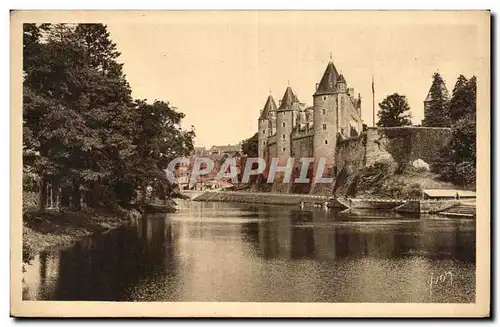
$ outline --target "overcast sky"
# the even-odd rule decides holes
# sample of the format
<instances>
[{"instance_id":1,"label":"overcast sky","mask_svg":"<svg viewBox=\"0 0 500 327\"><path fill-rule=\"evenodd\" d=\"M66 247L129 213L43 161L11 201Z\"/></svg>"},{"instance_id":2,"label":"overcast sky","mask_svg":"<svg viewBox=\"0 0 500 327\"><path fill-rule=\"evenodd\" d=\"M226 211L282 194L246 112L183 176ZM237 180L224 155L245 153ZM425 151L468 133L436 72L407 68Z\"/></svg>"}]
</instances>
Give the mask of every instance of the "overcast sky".
<instances>
[{"instance_id":1,"label":"overcast sky","mask_svg":"<svg viewBox=\"0 0 500 327\"><path fill-rule=\"evenodd\" d=\"M282 96L289 81L300 101L312 106L312 94L324 71L331 53L336 69L345 76L348 85L362 96L362 118L366 124L372 126L372 103L371 80L374 74L376 105L386 96L396 92L407 96L415 124L420 124L423 117L423 103L432 81L432 74L437 71L442 75L451 93L458 74L463 74L468 78L478 71L481 61L477 52L478 32L476 26L464 24L444 24L439 20L428 19L418 24L401 21L396 24L384 23L384 19L374 22L356 16L352 19L339 19L339 13L291 13L226 12L225 14L205 13L201 16L179 13L151 22L122 23L114 21L107 24L113 40L122 54L119 60L124 63L124 70L136 98L168 100L186 114L184 126L194 125L197 136L195 142L197 146L223 145L236 143L253 135L257 129L257 118L270 91L277 103Z\"/></svg>"}]
</instances>

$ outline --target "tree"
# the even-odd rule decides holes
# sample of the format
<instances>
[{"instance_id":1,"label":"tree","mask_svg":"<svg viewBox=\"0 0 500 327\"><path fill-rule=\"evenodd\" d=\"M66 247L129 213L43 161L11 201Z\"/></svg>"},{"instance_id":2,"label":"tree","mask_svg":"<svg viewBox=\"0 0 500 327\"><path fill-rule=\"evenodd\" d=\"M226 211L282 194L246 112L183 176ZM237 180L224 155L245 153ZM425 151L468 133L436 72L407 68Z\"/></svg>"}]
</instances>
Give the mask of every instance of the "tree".
<instances>
[{"instance_id":1,"label":"tree","mask_svg":"<svg viewBox=\"0 0 500 327\"><path fill-rule=\"evenodd\" d=\"M464 76L460 75L457 80L450 103L451 131L451 136L447 143L441 151L442 155L439 161L434 168L440 174L442 179L448 181L461 185L467 186L471 186L475 185L476 166L476 77L474 76L468 81Z\"/></svg>"},{"instance_id":2,"label":"tree","mask_svg":"<svg viewBox=\"0 0 500 327\"><path fill-rule=\"evenodd\" d=\"M410 108L407 101L405 96L395 93L388 96L379 104L380 109L378 113L378 119L377 126L382 127L391 127L411 125L411 116L409 112Z\"/></svg>"},{"instance_id":3,"label":"tree","mask_svg":"<svg viewBox=\"0 0 500 327\"><path fill-rule=\"evenodd\" d=\"M465 116L466 112L470 106L470 96L466 90L467 85L469 81L462 75L460 75L457 80L452 93L452 99L450 100L449 115L452 123L456 122L461 118Z\"/></svg>"},{"instance_id":4,"label":"tree","mask_svg":"<svg viewBox=\"0 0 500 327\"><path fill-rule=\"evenodd\" d=\"M143 186L165 178L165 168L171 158L184 155L192 149L193 131L186 131L181 128L181 121L184 115L171 108L167 103L160 101L149 104L144 100L133 102L131 95L131 90L123 72L122 65L117 62L119 55L104 24L55 25L45 24L40 25L26 24L24 28L23 141L23 157L25 169L39 179L40 210L44 210L46 187L49 183L53 190L62 190L62 201L79 211L82 203L93 207L115 203L125 206L133 202L137 191ZM169 187L163 182L164 191Z\"/></svg>"},{"instance_id":5,"label":"tree","mask_svg":"<svg viewBox=\"0 0 500 327\"><path fill-rule=\"evenodd\" d=\"M242 152L249 157L257 157L258 155L258 133L255 133L253 136L243 141L242 142Z\"/></svg>"},{"instance_id":6,"label":"tree","mask_svg":"<svg viewBox=\"0 0 500 327\"><path fill-rule=\"evenodd\" d=\"M172 108L168 103L161 101L155 101L150 105L144 100L135 100L136 111L138 115L137 120L141 123L136 125L134 144L137 150L127 168L130 178L137 183L140 188L144 196L147 185L152 186L154 190L159 191L163 194L168 194L171 186L166 178L165 172L170 162L175 158L189 155L193 148L193 139L195 135L193 130L186 131L181 129L180 124L185 115Z\"/></svg>"},{"instance_id":7,"label":"tree","mask_svg":"<svg viewBox=\"0 0 500 327\"><path fill-rule=\"evenodd\" d=\"M423 126L432 127L450 127L449 110L449 105L448 92L441 76L438 72L433 75L433 81L429 93L430 97L426 100L423 124Z\"/></svg>"}]
</instances>

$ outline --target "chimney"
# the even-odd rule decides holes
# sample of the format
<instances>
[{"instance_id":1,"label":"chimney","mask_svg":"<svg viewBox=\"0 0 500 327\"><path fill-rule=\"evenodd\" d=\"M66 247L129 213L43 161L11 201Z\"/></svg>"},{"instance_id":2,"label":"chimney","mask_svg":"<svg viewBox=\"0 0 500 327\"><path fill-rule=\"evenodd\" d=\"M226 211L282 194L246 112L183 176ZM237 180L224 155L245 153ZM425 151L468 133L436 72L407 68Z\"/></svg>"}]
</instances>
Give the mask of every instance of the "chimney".
<instances>
[{"instance_id":1,"label":"chimney","mask_svg":"<svg viewBox=\"0 0 500 327\"><path fill-rule=\"evenodd\" d=\"M316 91L317 91L319 87L319 83L316 83L315 85Z\"/></svg>"}]
</instances>

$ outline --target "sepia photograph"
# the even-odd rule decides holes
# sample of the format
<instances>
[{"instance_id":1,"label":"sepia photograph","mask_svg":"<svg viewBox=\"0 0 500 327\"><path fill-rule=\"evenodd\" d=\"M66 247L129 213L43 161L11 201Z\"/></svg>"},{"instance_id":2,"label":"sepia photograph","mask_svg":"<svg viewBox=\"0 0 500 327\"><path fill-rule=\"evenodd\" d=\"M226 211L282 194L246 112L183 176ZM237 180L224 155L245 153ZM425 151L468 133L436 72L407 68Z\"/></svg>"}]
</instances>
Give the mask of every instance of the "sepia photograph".
<instances>
[{"instance_id":1,"label":"sepia photograph","mask_svg":"<svg viewBox=\"0 0 500 327\"><path fill-rule=\"evenodd\" d=\"M27 317L488 317L490 312L490 11L324 11L11 11L11 316Z\"/></svg>"}]
</instances>

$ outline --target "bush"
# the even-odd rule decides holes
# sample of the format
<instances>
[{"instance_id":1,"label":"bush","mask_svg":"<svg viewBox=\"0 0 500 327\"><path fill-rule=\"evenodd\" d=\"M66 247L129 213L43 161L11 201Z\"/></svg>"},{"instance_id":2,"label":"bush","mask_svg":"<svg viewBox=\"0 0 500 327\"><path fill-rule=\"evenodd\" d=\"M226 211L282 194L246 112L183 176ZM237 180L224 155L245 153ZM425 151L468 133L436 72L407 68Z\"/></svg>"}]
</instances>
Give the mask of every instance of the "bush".
<instances>
[{"instance_id":1,"label":"bush","mask_svg":"<svg viewBox=\"0 0 500 327\"><path fill-rule=\"evenodd\" d=\"M349 196L355 196L358 192L368 194L379 197L397 199L410 198L412 199L421 197L422 193L422 188L420 184L416 183L410 184L400 179L396 179L393 177L397 168L395 164L390 161L381 161L375 163L372 165L361 170L359 174L348 179L347 187Z\"/></svg>"},{"instance_id":2,"label":"bush","mask_svg":"<svg viewBox=\"0 0 500 327\"><path fill-rule=\"evenodd\" d=\"M358 187L358 191L368 191L372 189L380 188L387 179L394 174L396 168L393 162L388 160L384 161L380 161L376 162L372 165L364 168L360 171L357 185Z\"/></svg>"},{"instance_id":3,"label":"bush","mask_svg":"<svg viewBox=\"0 0 500 327\"><path fill-rule=\"evenodd\" d=\"M456 183L463 186L474 186L476 182L476 169L474 164L470 162L465 161L460 163L456 166Z\"/></svg>"}]
</instances>

